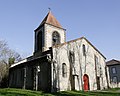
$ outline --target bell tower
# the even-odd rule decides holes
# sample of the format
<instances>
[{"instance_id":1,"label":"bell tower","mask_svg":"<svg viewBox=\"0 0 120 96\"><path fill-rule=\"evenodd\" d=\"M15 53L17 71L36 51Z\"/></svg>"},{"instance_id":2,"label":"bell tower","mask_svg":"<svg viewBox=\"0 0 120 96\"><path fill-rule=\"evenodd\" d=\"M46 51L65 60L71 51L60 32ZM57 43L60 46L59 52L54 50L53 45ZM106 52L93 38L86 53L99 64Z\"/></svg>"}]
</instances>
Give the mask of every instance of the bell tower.
<instances>
[{"instance_id":1,"label":"bell tower","mask_svg":"<svg viewBox=\"0 0 120 96\"><path fill-rule=\"evenodd\" d=\"M39 26L35 31L35 50L33 51L38 52L43 52L49 50L49 47L53 47L52 46L60 44L66 42L65 30L53 15L50 10Z\"/></svg>"}]
</instances>

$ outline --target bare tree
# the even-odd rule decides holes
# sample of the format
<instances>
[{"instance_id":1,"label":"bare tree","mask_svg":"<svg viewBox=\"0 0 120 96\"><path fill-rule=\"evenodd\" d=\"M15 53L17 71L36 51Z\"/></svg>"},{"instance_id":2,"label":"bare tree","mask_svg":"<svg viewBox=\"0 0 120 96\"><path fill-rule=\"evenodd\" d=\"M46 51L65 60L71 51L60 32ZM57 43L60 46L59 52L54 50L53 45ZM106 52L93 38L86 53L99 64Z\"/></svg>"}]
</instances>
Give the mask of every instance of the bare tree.
<instances>
[{"instance_id":1,"label":"bare tree","mask_svg":"<svg viewBox=\"0 0 120 96\"><path fill-rule=\"evenodd\" d=\"M17 62L21 60L21 57L19 53L15 52L15 51L10 49L8 46L7 42L3 40L0 40L0 87L6 87L8 74L9 70L9 68L11 65L12 64L15 62Z\"/></svg>"}]
</instances>

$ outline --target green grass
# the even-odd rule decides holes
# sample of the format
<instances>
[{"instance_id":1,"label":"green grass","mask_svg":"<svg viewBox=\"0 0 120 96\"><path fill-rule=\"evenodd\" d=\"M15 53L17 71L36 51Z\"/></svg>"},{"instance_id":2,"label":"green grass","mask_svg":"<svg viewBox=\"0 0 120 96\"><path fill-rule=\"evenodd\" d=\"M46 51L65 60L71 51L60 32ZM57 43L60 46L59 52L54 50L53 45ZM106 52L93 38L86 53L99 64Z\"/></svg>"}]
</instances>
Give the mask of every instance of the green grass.
<instances>
[{"instance_id":1,"label":"green grass","mask_svg":"<svg viewBox=\"0 0 120 96\"><path fill-rule=\"evenodd\" d=\"M111 89L106 89L106 91L116 91L120 90L120 88L109 88Z\"/></svg>"},{"instance_id":2,"label":"green grass","mask_svg":"<svg viewBox=\"0 0 120 96\"><path fill-rule=\"evenodd\" d=\"M120 96L120 92L116 92L116 90L120 90L120 89L112 89L104 91L94 91L90 92L92 91L87 92L81 91L65 91L53 93L45 93L41 91L37 91L27 90L22 89L8 88L2 88L4 89L0 89L0 96Z\"/></svg>"},{"instance_id":3,"label":"green grass","mask_svg":"<svg viewBox=\"0 0 120 96\"><path fill-rule=\"evenodd\" d=\"M22 89L8 88L3 88L5 89L0 89L0 96L52 96L51 94L43 93L42 91L38 91L26 90Z\"/></svg>"}]
</instances>

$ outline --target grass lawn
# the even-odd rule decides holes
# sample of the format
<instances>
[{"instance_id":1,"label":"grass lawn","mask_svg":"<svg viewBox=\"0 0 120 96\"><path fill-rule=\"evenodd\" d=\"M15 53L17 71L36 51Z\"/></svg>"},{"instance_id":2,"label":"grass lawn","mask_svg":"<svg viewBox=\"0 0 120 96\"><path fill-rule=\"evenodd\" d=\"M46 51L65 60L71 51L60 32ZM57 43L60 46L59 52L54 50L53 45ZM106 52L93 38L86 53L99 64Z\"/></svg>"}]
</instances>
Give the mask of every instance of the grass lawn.
<instances>
[{"instance_id":1,"label":"grass lawn","mask_svg":"<svg viewBox=\"0 0 120 96\"><path fill-rule=\"evenodd\" d=\"M104 91L90 92L76 91L65 91L54 93L45 93L41 91L37 91L25 90L21 89L7 88L3 88L5 89L0 89L0 96L120 96L120 92L115 92L117 91L112 89L109 91L110 90Z\"/></svg>"}]
</instances>

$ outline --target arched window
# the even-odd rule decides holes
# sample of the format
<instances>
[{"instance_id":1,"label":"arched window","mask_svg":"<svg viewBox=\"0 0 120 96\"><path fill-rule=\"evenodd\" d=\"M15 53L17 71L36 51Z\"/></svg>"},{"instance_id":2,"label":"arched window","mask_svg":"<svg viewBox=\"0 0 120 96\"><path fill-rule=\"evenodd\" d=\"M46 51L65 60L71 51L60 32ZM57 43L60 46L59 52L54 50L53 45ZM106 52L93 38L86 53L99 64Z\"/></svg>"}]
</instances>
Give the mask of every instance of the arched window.
<instances>
[{"instance_id":1,"label":"arched window","mask_svg":"<svg viewBox=\"0 0 120 96\"><path fill-rule=\"evenodd\" d=\"M60 44L60 36L58 32L56 31L54 31L52 35L52 45L55 45Z\"/></svg>"},{"instance_id":2,"label":"arched window","mask_svg":"<svg viewBox=\"0 0 120 96\"><path fill-rule=\"evenodd\" d=\"M63 77L67 77L67 67L65 63L63 63L62 66L62 75Z\"/></svg>"},{"instance_id":3,"label":"arched window","mask_svg":"<svg viewBox=\"0 0 120 96\"><path fill-rule=\"evenodd\" d=\"M42 31L40 31L37 35L37 51L42 51Z\"/></svg>"}]
</instances>

